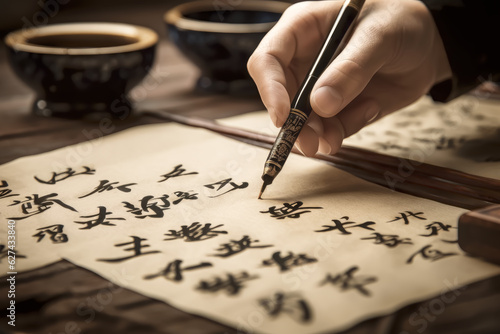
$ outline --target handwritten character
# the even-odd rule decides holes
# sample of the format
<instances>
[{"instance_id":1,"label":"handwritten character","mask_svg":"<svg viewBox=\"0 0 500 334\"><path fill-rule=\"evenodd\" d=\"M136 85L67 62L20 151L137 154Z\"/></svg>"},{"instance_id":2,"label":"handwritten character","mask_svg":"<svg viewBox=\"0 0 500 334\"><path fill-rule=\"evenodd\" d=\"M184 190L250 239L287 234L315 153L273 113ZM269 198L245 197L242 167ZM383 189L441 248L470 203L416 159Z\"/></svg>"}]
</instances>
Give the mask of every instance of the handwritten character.
<instances>
[{"instance_id":1,"label":"handwritten character","mask_svg":"<svg viewBox=\"0 0 500 334\"><path fill-rule=\"evenodd\" d=\"M202 291L215 293L221 291L225 291L229 295L237 295L241 290L244 286L244 282L258 278L259 276L255 275L251 275L244 271L242 273L236 274L227 273L225 277L216 277L211 280L202 280L195 289Z\"/></svg>"},{"instance_id":2,"label":"handwritten character","mask_svg":"<svg viewBox=\"0 0 500 334\"><path fill-rule=\"evenodd\" d=\"M9 206L14 206L21 205L22 213L26 216L16 217L12 217L8 219L21 220L41 213L51 208L55 204L72 211L77 212L77 210L58 199L53 197L58 196L56 192L42 196L37 195L39 194L33 194L33 196L25 196L26 200L22 201L18 200L14 200Z\"/></svg>"},{"instance_id":3,"label":"handwritten character","mask_svg":"<svg viewBox=\"0 0 500 334\"><path fill-rule=\"evenodd\" d=\"M277 317L283 314L287 314L295 320L302 323L306 323L311 321L313 317L312 315L312 311L306 300L301 297L298 293L290 293L276 292L272 297L266 298L262 298L258 300L260 306L264 308L268 315L272 317Z\"/></svg>"},{"instance_id":4,"label":"handwritten character","mask_svg":"<svg viewBox=\"0 0 500 334\"><path fill-rule=\"evenodd\" d=\"M235 190L239 189L243 189L249 186L248 182L243 182L239 185L233 182L232 183L232 178L228 178L211 184L203 185L209 189L213 189L217 192L221 191L222 187L223 188L227 189L226 185L232 188L224 192L214 196L209 196L207 197L213 198L221 196ZM217 188L216 190L216 186L218 186Z\"/></svg>"},{"instance_id":5,"label":"handwritten character","mask_svg":"<svg viewBox=\"0 0 500 334\"><path fill-rule=\"evenodd\" d=\"M214 254L211 256L224 257L228 257L239 253L249 248L265 248L274 246L272 245L254 245L254 243L258 243L260 240L252 240L248 235L244 235L240 240L230 240L230 242L221 244L221 246L215 250L221 252L218 254Z\"/></svg>"},{"instance_id":6,"label":"handwritten character","mask_svg":"<svg viewBox=\"0 0 500 334\"><path fill-rule=\"evenodd\" d=\"M176 231L174 229L163 235L170 237L163 240L169 241L167 240L183 239L187 242L197 241L201 241L209 239L217 236L220 234L227 234L227 231L215 230L220 227L224 224L220 224L212 227L210 223L203 225L198 222L193 222L190 226L182 225L180 230Z\"/></svg>"},{"instance_id":7,"label":"handwritten character","mask_svg":"<svg viewBox=\"0 0 500 334\"><path fill-rule=\"evenodd\" d=\"M91 218L95 217L95 219L93 219L86 221L75 221L75 223L79 224L83 224L87 226L80 228L81 229L90 229L100 225L111 226L117 226L109 221L112 220L125 220L125 218L120 218L122 217L115 218L107 217L107 216L112 214L112 212L108 212L106 208L107 207L100 206L98 207L99 211L97 214L93 215L84 216L80 216L80 218Z\"/></svg>"},{"instance_id":8,"label":"handwritten character","mask_svg":"<svg viewBox=\"0 0 500 334\"><path fill-rule=\"evenodd\" d=\"M150 218L164 218L164 211L169 209L171 204L168 199L169 195L164 194L163 196L154 198L156 197L150 195L143 197L140 201L140 207L136 207L131 203L126 201L122 202L127 209L127 212L130 212L135 215L135 217L139 219Z\"/></svg>"},{"instance_id":9,"label":"handwritten character","mask_svg":"<svg viewBox=\"0 0 500 334\"><path fill-rule=\"evenodd\" d=\"M166 181L171 178L182 176L198 174L198 172L193 172L185 173L186 171L187 170L181 167L184 165L180 164L176 166L175 166L173 170L166 174L160 176L164 178L157 182L160 183Z\"/></svg>"},{"instance_id":10,"label":"handwritten character","mask_svg":"<svg viewBox=\"0 0 500 334\"><path fill-rule=\"evenodd\" d=\"M97 259L97 261L108 262L120 262L144 255L152 254L156 253L160 253L160 251L156 250L144 252L141 249L150 247L150 245L143 245L142 242L147 240L147 239L134 236L130 236L133 240L130 242L115 244L115 247L121 247L129 245L133 246L124 249L124 251L130 251L134 253L129 256L119 258L109 259Z\"/></svg>"},{"instance_id":11,"label":"handwritten character","mask_svg":"<svg viewBox=\"0 0 500 334\"><path fill-rule=\"evenodd\" d=\"M326 278L318 284L321 286L328 284L334 285L340 288L341 291L347 291L352 289L356 290L365 296L370 296L371 292L367 290L365 286L372 283L376 282L377 280L376 276L359 275L355 276L355 273L360 269L356 266L352 266L345 271L334 276L327 274Z\"/></svg>"},{"instance_id":12,"label":"handwritten character","mask_svg":"<svg viewBox=\"0 0 500 334\"><path fill-rule=\"evenodd\" d=\"M334 222L335 226L331 225L323 225L324 229L315 231L316 232L327 232L335 230L339 230L342 234L353 234L345 229L349 228L353 228L358 227L369 230L375 230L369 226L373 225L377 224L376 223L372 221L368 221L363 223L357 224L356 223L351 221L342 222L339 220L335 219L331 220ZM344 216L339 219L348 220L349 220L349 216ZM345 225L350 225L352 224L356 224L357 225L347 226Z\"/></svg>"},{"instance_id":13,"label":"handwritten character","mask_svg":"<svg viewBox=\"0 0 500 334\"><path fill-rule=\"evenodd\" d=\"M318 209L322 209L322 207L302 207L303 203L304 202L298 201L293 203L283 203L283 207L277 208L274 206L270 207L268 211L260 211L260 213L270 213L271 217L279 219L283 219L287 218L296 219L300 217L301 215L312 211L309 210Z\"/></svg>"},{"instance_id":14,"label":"handwritten character","mask_svg":"<svg viewBox=\"0 0 500 334\"><path fill-rule=\"evenodd\" d=\"M451 256L458 255L458 253L452 252L445 253L437 249L432 249L432 245L426 245L416 252L408 259L406 263L408 264L412 263L414 258L420 255L423 259L429 260L432 262Z\"/></svg>"},{"instance_id":15,"label":"handwritten character","mask_svg":"<svg viewBox=\"0 0 500 334\"><path fill-rule=\"evenodd\" d=\"M392 248L397 246L400 244L413 244L413 243L410 238L404 238L402 239L397 235L381 234L377 232L373 233L371 233L372 237L369 237L361 238L361 240L374 240L374 244L382 244L388 247Z\"/></svg>"},{"instance_id":16,"label":"handwritten character","mask_svg":"<svg viewBox=\"0 0 500 334\"><path fill-rule=\"evenodd\" d=\"M40 242L45 236L46 235L50 235L50 240L54 243L65 243L69 240L68 239L67 235L63 232L64 225L60 224L57 224L53 225L47 226L40 228L37 229L39 232L32 236L38 238L37 242Z\"/></svg>"},{"instance_id":17,"label":"handwritten character","mask_svg":"<svg viewBox=\"0 0 500 334\"><path fill-rule=\"evenodd\" d=\"M0 189L0 199L5 198L16 196L20 195L18 194L12 194L12 190L10 189ZM9 186L8 185L7 181L3 180L2 180L0 184L0 188L4 188Z\"/></svg>"},{"instance_id":18,"label":"handwritten character","mask_svg":"<svg viewBox=\"0 0 500 334\"><path fill-rule=\"evenodd\" d=\"M398 221L402 219L403 220L405 225L408 225L410 222L410 218L412 217L419 220L428 220L425 218L420 216L424 214L425 213L421 212L414 213L410 211L405 211L407 212L400 212L399 215L401 216L397 217L394 217L396 218L387 222L393 222Z\"/></svg>"},{"instance_id":19,"label":"handwritten character","mask_svg":"<svg viewBox=\"0 0 500 334\"><path fill-rule=\"evenodd\" d=\"M129 187L138 183L131 183L120 185L116 185L120 183L118 182L110 182L107 180L100 180L100 183L94 190L87 194L79 197L80 198L84 198L96 193L101 193L105 191L110 191L116 189L122 192L130 192L131 190Z\"/></svg>"},{"instance_id":20,"label":"handwritten character","mask_svg":"<svg viewBox=\"0 0 500 334\"><path fill-rule=\"evenodd\" d=\"M212 264L208 262L202 262L199 264L185 267L181 267L183 260L178 259L168 263L166 267L157 273L144 276L144 279L151 280L149 279L154 279L159 277L163 277L168 280L175 281L183 281L183 272L186 271L192 270L209 267L212 267Z\"/></svg>"},{"instance_id":21,"label":"handwritten character","mask_svg":"<svg viewBox=\"0 0 500 334\"><path fill-rule=\"evenodd\" d=\"M35 180L36 180L40 183L45 184L50 184L52 185L71 177L73 177L79 175L94 175L96 170L86 166L82 166L84 170L84 171L78 173L74 170L72 168L68 167L65 171L57 173L56 172L52 172L52 177L48 180L43 180L36 176L34 176Z\"/></svg>"},{"instance_id":22,"label":"handwritten character","mask_svg":"<svg viewBox=\"0 0 500 334\"><path fill-rule=\"evenodd\" d=\"M296 255L292 252L288 252L288 255L282 256L280 251L276 251L278 252L273 253L270 259L264 260L262 262L263 266L270 266L277 265L280 269L281 272L287 271L294 267L295 267L311 263L317 262L317 259L309 257L305 254L298 254Z\"/></svg>"}]
</instances>

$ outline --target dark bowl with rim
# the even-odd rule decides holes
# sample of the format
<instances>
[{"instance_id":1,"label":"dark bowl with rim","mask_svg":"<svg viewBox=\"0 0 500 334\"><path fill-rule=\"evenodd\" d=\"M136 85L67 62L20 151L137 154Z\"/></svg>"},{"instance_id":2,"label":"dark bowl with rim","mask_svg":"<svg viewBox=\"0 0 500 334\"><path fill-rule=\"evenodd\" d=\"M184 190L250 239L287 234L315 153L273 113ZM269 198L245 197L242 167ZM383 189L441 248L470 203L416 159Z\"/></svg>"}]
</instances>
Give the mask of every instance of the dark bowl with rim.
<instances>
[{"instance_id":1,"label":"dark bowl with rim","mask_svg":"<svg viewBox=\"0 0 500 334\"><path fill-rule=\"evenodd\" d=\"M132 110L132 105L127 96L130 90L146 76L153 64L158 35L150 29L134 25L115 23L70 23L53 25L15 31L8 34L5 39L9 61L14 71L20 79L35 91L36 96L31 110L38 116L73 118L92 118L99 119L110 117L123 119L129 116Z\"/></svg>"},{"instance_id":2,"label":"dark bowl with rim","mask_svg":"<svg viewBox=\"0 0 500 334\"><path fill-rule=\"evenodd\" d=\"M166 13L164 17L167 26L169 38L187 58L199 68L201 73L196 85L197 89L205 92L247 94L257 93L256 88L247 71L247 61L267 32L273 27L290 4L277 1L233 1L202 1L186 3L173 8Z\"/></svg>"}]
</instances>

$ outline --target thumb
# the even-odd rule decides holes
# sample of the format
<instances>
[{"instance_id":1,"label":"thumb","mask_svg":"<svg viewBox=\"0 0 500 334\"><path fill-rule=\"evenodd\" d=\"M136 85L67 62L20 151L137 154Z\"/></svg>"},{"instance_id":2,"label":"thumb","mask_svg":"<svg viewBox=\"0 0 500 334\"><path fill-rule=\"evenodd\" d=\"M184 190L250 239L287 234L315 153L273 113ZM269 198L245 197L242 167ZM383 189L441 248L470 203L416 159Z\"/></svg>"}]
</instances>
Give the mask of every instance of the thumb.
<instances>
[{"instance_id":1,"label":"thumb","mask_svg":"<svg viewBox=\"0 0 500 334\"><path fill-rule=\"evenodd\" d=\"M360 22L346 46L332 62L320 77L314 87L311 96L311 105L313 109L318 115L326 118L335 116L359 95L368 84L377 71L384 65L388 58L391 58L394 51L390 44L393 39L387 38L377 31L381 29L379 29L371 23Z\"/></svg>"}]
</instances>

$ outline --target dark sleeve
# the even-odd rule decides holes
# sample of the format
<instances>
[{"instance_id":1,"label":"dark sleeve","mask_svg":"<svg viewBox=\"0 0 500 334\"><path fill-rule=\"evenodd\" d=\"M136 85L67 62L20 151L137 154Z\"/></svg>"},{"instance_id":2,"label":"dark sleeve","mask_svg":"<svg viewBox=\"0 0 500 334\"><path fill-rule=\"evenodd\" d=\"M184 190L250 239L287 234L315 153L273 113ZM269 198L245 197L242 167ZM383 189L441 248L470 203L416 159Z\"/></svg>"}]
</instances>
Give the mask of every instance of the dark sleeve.
<instances>
[{"instance_id":1,"label":"dark sleeve","mask_svg":"<svg viewBox=\"0 0 500 334\"><path fill-rule=\"evenodd\" d=\"M437 84L431 89L430 94L434 100L444 102L448 101L470 90L485 81L500 81L500 0L421 0L431 12L444 44L453 75L451 79Z\"/></svg>"}]
</instances>

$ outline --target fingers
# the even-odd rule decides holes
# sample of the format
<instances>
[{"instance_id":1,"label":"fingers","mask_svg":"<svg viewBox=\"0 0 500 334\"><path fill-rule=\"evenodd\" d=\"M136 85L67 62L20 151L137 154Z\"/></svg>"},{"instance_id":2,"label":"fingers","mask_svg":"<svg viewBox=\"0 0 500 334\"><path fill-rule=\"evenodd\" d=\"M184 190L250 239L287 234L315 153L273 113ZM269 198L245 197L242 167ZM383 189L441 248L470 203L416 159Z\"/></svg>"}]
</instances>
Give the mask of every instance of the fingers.
<instances>
[{"instance_id":1,"label":"fingers","mask_svg":"<svg viewBox=\"0 0 500 334\"><path fill-rule=\"evenodd\" d=\"M319 144L319 138L317 134L310 126L306 124L302 129L296 143L297 148L306 156L311 157L317 153Z\"/></svg>"},{"instance_id":2,"label":"fingers","mask_svg":"<svg viewBox=\"0 0 500 334\"><path fill-rule=\"evenodd\" d=\"M255 61L251 71L249 66L249 72L251 73L255 71L252 76L257 85L258 90L262 100L268 112L273 123L277 127L281 127L289 113L290 107L290 97L286 87L286 80L283 70L275 58L269 55L262 55L261 58Z\"/></svg>"},{"instance_id":3,"label":"fingers","mask_svg":"<svg viewBox=\"0 0 500 334\"><path fill-rule=\"evenodd\" d=\"M263 39L249 60L247 67L250 74L256 84L264 104L268 110L273 123L278 127L282 126L289 112L291 98L296 92L308 69L328 30L328 25L338 13L341 3L335 2L303 2L292 6L285 12L280 20Z\"/></svg>"},{"instance_id":4,"label":"fingers","mask_svg":"<svg viewBox=\"0 0 500 334\"><path fill-rule=\"evenodd\" d=\"M326 117L331 117L336 115L353 101L365 88L373 77L382 67L382 66L392 58L394 53L394 38L389 31L380 25L378 21L373 22L368 19L360 21L351 38L345 48L329 66L321 76L315 86L311 95L311 104L314 110L319 116Z\"/></svg>"},{"instance_id":5,"label":"fingers","mask_svg":"<svg viewBox=\"0 0 500 334\"><path fill-rule=\"evenodd\" d=\"M325 154L335 154L340 148L344 139L357 132L378 117L381 109L379 103L373 99L358 99L348 106L337 115L333 117L321 119L316 115L312 114L312 119L303 129L298 139L298 146L302 153L307 156L313 156L318 152ZM319 125L315 123L317 118Z\"/></svg>"},{"instance_id":6,"label":"fingers","mask_svg":"<svg viewBox=\"0 0 500 334\"><path fill-rule=\"evenodd\" d=\"M286 87L287 83L286 76L279 60L274 56L266 52L257 52L253 54L248 63L248 70L257 86L260 95L274 125L278 127L282 126L289 112L290 106L290 97Z\"/></svg>"},{"instance_id":7,"label":"fingers","mask_svg":"<svg viewBox=\"0 0 500 334\"><path fill-rule=\"evenodd\" d=\"M338 114L335 118L337 118L342 125L344 130L344 138L348 137L362 129L363 127L372 122L380 115L380 107L377 101L371 99L366 100L358 100L352 103ZM341 145L336 146L332 144L332 148L336 148L338 149L329 153L332 154L336 152Z\"/></svg>"}]
</instances>

